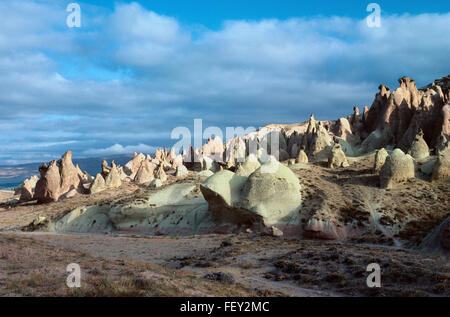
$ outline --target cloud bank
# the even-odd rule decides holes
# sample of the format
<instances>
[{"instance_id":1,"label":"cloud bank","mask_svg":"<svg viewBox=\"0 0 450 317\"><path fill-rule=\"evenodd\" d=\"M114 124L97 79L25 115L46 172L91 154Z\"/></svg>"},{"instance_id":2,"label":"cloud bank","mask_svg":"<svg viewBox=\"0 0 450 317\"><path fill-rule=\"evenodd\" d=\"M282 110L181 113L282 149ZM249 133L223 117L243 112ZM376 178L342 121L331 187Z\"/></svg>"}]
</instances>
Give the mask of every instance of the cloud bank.
<instances>
[{"instance_id":1,"label":"cloud bank","mask_svg":"<svg viewBox=\"0 0 450 317\"><path fill-rule=\"evenodd\" d=\"M178 126L192 127L194 118L203 118L203 126L260 126L270 123L290 123L304 121L313 111L318 119L335 119L351 112L353 106L370 105L380 83L387 83L392 89L397 86L396 79L404 75L414 78L421 86L450 73L448 54L450 50L450 13L434 14L382 16L382 28L368 28L364 19L341 17L300 17L287 20L267 19L255 21L224 21L220 29L212 30L200 25L183 25L177 19L150 11L136 3L115 5L113 10L82 4L82 28L70 29L64 24L67 14L63 2L15 1L0 3L0 155L0 164L48 160L71 148L75 157L114 154L141 151L147 152L157 147L176 143L169 138L171 130Z\"/></svg>"}]
</instances>

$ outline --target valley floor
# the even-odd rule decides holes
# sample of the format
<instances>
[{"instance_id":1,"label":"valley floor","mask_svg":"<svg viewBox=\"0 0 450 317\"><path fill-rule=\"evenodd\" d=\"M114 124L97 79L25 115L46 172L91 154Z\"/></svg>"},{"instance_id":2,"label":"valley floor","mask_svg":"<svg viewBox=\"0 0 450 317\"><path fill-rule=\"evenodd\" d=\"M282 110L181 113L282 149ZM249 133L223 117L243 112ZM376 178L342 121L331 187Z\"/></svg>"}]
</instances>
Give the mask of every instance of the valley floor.
<instances>
[{"instance_id":1,"label":"valley floor","mask_svg":"<svg viewBox=\"0 0 450 317\"><path fill-rule=\"evenodd\" d=\"M443 257L398 249L392 247L308 240L292 240L252 234L195 236L189 237L148 237L124 235L95 235L9 232L0 234L0 296L250 296L450 296L450 262ZM82 283L80 289L70 289L64 284L68 274L65 270L69 263L79 263L82 273ZM365 270L370 263L378 263L381 267L381 288L367 288L366 280L370 273ZM207 274L221 272L232 277L233 281L205 278Z\"/></svg>"}]
</instances>

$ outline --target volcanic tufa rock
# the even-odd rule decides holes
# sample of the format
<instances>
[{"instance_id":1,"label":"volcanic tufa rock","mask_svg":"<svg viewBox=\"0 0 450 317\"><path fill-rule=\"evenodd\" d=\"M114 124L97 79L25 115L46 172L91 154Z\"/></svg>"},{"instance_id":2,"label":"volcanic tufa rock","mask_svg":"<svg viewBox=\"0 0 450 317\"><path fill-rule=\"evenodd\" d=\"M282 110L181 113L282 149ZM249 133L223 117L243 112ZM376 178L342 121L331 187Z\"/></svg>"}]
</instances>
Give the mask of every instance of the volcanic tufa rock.
<instances>
[{"instance_id":1,"label":"volcanic tufa rock","mask_svg":"<svg viewBox=\"0 0 450 317\"><path fill-rule=\"evenodd\" d=\"M328 167L330 168L346 167L350 166L340 144L336 143L333 147L330 154L328 158Z\"/></svg>"},{"instance_id":2,"label":"volcanic tufa rock","mask_svg":"<svg viewBox=\"0 0 450 317\"><path fill-rule=\"evenodd\" d=\"M332 140L328 133L328 132L323 126L321 122L320 121L317 125L317 129L313 130L312 134L312 138L309 150L309 154L312 156L315 156L324 151L330 150L329 149L332 143Z\"/></svg>"},{"instance_id":3,"label":"volcanic tufa rock","mask_svg":"<svg viewBox=\"0 0 450 317\"><path fill-rule=\"evenodd\" d=\"M178 178L182 178L187 176L188 175L188 171L186 167L187 166L182 165L180 166L178 166L176 170L176 177Z\"/></svg>"},{"instance_id":4,"label":"volcanic tufa rock","mask_svg":"<svg viewBox=\"0 0 450 317\"><path fill-rule=\"evenodd\" d=\"M386 159L385 163L380 170L380 187L389 189L395 187L395 185L402 182L415 177L414 168L414 163L413 158L409 155L397 148Z\"/></svg>"},{"instance_id":5,"label":"volcanic tufa rock","mask_svg":"<svg viewBox=\"0 0 450 317\"><path fill-rule=\"evenodd\" d=\"M219 136L215 136L213 139L209 139L207 143L203 144L202 149L201 147L201 152L204 156L212 158L215 161L222 161L223 159L224 149L224 145L221 138Z\"/></svg>"},{"instance_id":6,"label":"volcanic tufa rock","mask_svg":"<svg viewBox=\"0 0 450 317\"><path fill-rule=\"evenodd\" d=\"M156 178L152 180L149 186L149 188L158 188L163 186L162 181L160 179Z\"/></svg>"},{"instance_id":7,"label":"volcanic tufa rock","mask_svg":"<svg viewBox=\"0 0 450 317\"><path fill-rule=\"evenodd\" d=\"M450 179L450 149L448 149L443 152L440 153L436 163L434 166L432 174L432 180L435 181L449 181Z\"/></svg>"},{"instance_id":8,"label":"volcanic tufa rock","mask_svg":"<svg viewBox=\"0 0 450 317\"><path fill-rule=\"evenodd\" d=\"M448 139L447 138L443 132L438 136L436 143L436 152L439 153L444 151L448 148L450 148L450 142L446 140Z\"/></svg>"},{"instance_id":9,"label":"volcanic tufa rock","mask_svg":"<svg viewBox=\"0 0 450 317\"><path fill-rule=\"evenodd\" d=\"M108 161L104 160L102 162L102 175L105 177L110 173L111 169L111 167L109 167L107 162Z\"/></svg>"},{"instance_id":10,"label":"volcanic tufa rock","mask_svg":"<svg viewBox=\"0 0 450 317\"><path fill-rule=\"evenodd\" d=\"M295 160L296 163L306 163L304 164L308 163L308 157L304 150L305 149L301 149L298 154L296 159Z\"/></svg>"},{"instance_id":11,"label":"volcanic tufa rock","mask_svg":"<svg viewBox=\"0 0 450 317\"><path fill-rule=\"evenodd\" d=\"M208 178L200 187L204 197L215 220L229 222L237 224L258 224L268 226L288 223L292 218L297 216L301 203L300 183L296 175L288 168L274 159L271 159L254 172L248 177L238 175L228 170L221 171Z\"/></svg>"},{"instance_id":12,"label":"volcanic tufa rock","mask_svg":"<svg viewBox=\"0 0 450 317\"><path fill-rule=\"evenodd\" d=\"M121 178L121 173L119 169L115 164L113 161L111 164L111 170L110 172L107 176L105 180L105 186L108 188L115 188L120 187L122 183Z\"/></svg>"},{"instance_id":13,"label":"volcanic tufa rock","mask_svg":"<svg viewBox=\"0 0 450 317\"><path fill-rule=\"evenodd\" d=\"M165 172L164 171L163 164L161 164L157 170L155 174L155 178L159 179L162 183L166 182L167 180L167 176Z\"/></svg>"},{"instance_id":14,"label":"volcanic tufa rock","mask_svg":"<svg viewBox=\"0 0 450 317\"><path fill-rule=\"evenodd\" d=\"M39 168L40 178L36 185L35 194L35 198L38 203L46 203L59 200L60 194L60 189L61 179L58 166L54 159L50 164L51 165L44 164Z\"/></svg>"},{"instance_id":15,"label":"volcanic tufa rock","mask_svg":"<svg viewBox=\"0 0 450 317\"><path fill-rule=\"evenodd\" d=\"M424 135L422 131L420 130L418 134L416 136L408 152L414 159L421 159L425 158L429 156L429 148L423 137Z\"/></svg>"},{"instance_id":16,"label":"volcanic tufa rock","mask_svg":"<svg viewBox=\"0 0 450 317\"><path fill-rule=\"evenodd\" d=\"M125 173L133 179L134 179L137 173L140 168L142 163L145 159L145 158L144 154L140 153L141 154L134 153L132 160L131 160L126 164L125 165L123 169Z\"/></svg>"},{"instance_id":17,"label":"volcanic tufa rock","mask_svg":"<svg viewBox=\"0 0 450 317\"><path fill-rule=\"evenodd\" d=\"M177 154L179 155L176 155L172 162L172 167L176 169L177 168L181 166L183 166L183 155L181 154Z\"/></svg>"},{"instance_id":18,"label":"volcanic tufa rock","mask_svg":"<svg viewBox=\"0 0 450 317\"><path fill-rule=\"evenodd\" d=\"M25 180L23 184L20 188L21 188L20 193L20 201L24 202L33 200L36 185L39 179L37 175L33 175L30 179Z\"/></svg>"},{"instance_id":19,"label":"volcanic tufa rock","mask_svg":"<svg viewBox=\"0 0 450 317\"><path fill-rule=\"evenodd\" d=\"M152 163L150 163L150 161L146 159L144 159L141 163L141 164L138 170L134 179L135 184L149 184L154 178L154 167Z\"/></svg>"},{"instance_id":20,"label":"volcanic tufa rock","mask_svg":"<svg viewBox=\"0 0 450 317\"><path fill-rule=\"evenodd\" d=\"M236 174L240 176L248 176L259 168L261 165L258 160L255 154L251 153L245 160L245 162L239 165L236 171Z\"/></svg>"},{"instance_id":21,"label":"volcanic tufa rock","mask_svg":"<svg viewBox=\"0 0 450 317\"><path fill-rule=\"evenodd\" d=\"M213 172L209 170L204 170L206 171L201 171L196 174L196 177L201 179L205 179L215 174Z\"/></svg>"},{"instance_id":22,"label":"volcanic tufa rock","mask_svg":"<svg viewBox=\"0 0 450 317\"><path fill-rule=\"evenodd\" d=\"M72 151L67 151L62 157L59 162L59 166L61 181L60 191L61 195L65 194L73 189L79 189L81 185L81 181L83 174L80 169L74 166L72 162Z\"/></svg>"},{"instance_id":23,"label":"volcanic tufa rock","mask_svg":"<svg viewBox=\"0 0 450 317\"><path fill-rule=\"evenodd\" d=\"M106 184L105 180L102 175L101 173L97 174L90 188L90 193L93 194L100 192L106 189Z\"/></svg>"},{"instance_id":24,"label":"volcanic tufa rock","mask_svg":"<svg viewBox=\"0 0 450 317\"><path fill-rule=\"evenodd\" d=\"M376 152L375 158L373 172L377 174L385 163L386 159L389 155L386 149L382 148Z\"/></svg>"}]
</instances>

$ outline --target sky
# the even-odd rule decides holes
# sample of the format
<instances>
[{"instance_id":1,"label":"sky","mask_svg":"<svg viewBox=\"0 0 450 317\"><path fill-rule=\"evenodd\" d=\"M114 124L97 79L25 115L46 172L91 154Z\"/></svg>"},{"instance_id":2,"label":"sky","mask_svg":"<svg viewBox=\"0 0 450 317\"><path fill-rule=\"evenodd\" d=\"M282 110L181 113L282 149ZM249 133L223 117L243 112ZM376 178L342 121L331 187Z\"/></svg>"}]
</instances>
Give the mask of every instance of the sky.
<instances>
[{"instance_id":1,"label":"sky","mask_svg":"<svg viewBox=\"0 0 450 317\"><path fill-rule=\"evenodd\" d=\"M20 0L10 1L0 0L0 166L53 160L69 149L76 158L138 152L151 152L159 146L171 146L179 140L171 139L171 132L178 127L193 129L193 119L203 119L203 127L259 127L272 123L292 123L306 121L313 112L318 120L330 120L349 115L354 106L370 106L381 82L393 89L398 87L397 79L403 75L415 79L419 87L450 74L450 1L377 1L381 9L381 27L369 27L366 20L369 1L228 0L104 1L75 2L81 7L81 27L68 28L66 21L69 14L66 9L70 1Z\"/></svg>"}]
</instances>

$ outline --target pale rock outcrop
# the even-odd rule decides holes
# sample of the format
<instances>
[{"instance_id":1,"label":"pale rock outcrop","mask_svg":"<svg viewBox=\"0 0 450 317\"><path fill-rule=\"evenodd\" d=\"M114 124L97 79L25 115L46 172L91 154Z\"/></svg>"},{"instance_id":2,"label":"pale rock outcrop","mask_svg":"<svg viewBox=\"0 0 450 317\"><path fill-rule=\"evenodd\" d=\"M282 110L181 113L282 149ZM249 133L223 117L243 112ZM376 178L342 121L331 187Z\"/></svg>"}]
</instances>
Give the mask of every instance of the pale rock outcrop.
<instances>
[{"instance_id":1,"label":"pale rock outcrop","mask_svg":"<svg viewBox=\"0 0 450 317\"><path fill-rule=\"evenodd\" d=\"M330 154L328 158L328 166L329 168L348 167L349 165L348 161L344 153L340 144L336 143L333 147Z\"/></svg>"},{"instance_id":2,"label":"pale rock outcrop","mask_svg":"<svg viewBox=\"0 0 450 317\"><path fill-rule=\"evenodd\" d=\"M107 161L105 160L103 160L102 163L102 173L103 177L105 177L110 173L111 169L111 167L109 166Z\"/></svg>"},{"instance_id":3,"label":"pale rock outcrop","mask_svg":"<svg viewBox=\"0 0 450 317\"><path fill-rule=\"evenodd\" d=\"M389 189L395 187L395 185L415 177L415 173L414 162L413 158L409 155L397 148L387 157L385 163L380 170L380 187Z\"/></svg>"},{"instance_id":4,"label":"pale rock outcrop","mask_svg":"<svg viewBox=\"0 0 450 317\"><path fill-rule=\"evenodd\" d=\"M268 230L268 234L274 237L282 237L284 233L281 230L274 226L270 226L270 228Z\"/></svg>"},{"instance_id":5,"label":"pale rock outcrop","mask_svg":"<svg viewBox=\"0 0 450 317\"><path fill-rule=\"evenodd\" d=\"M240 164L239 165L236 171L236 174L240 176L248 176L259 168L261 165L258 160L255 154L250 154L245 160L245 162Z\"/></svg>"},{"instance_id":6,"label":"pale rock outcrop","mask_svg":"<svg viewBox=\"0 0 450 317\"><path fill-rule=\"evenodd\" d=\"M450 138L450 101L447 101L447 104L443 106L441 114L442 114L442 126L441 130L443 134L447 136L447 138Z\"/></svg>"},{"instance_id":7,"label":"pale rock outcrop","mask_svg":"<svg viewBox=\"0 0 450 317\"><path fill-rule=\"evenodd\" d=\"M301 149L298 154L295 160L295 163L304 163L304 164L308 163L308 157L305 151L303 150L305 149Z\"/></svg>"},{"instance_id":8,"label":"pale rock outcrop","mask_svg":"<svg viewBox=\"0 0 450 317\"><path fill-rule=\"evenodd\" d=\"M201 171L196 174L196 177L202 179L204 178L205 179L215 174L212 171L208 170L203 170L205 171Z\"/></svg>"},{"instance_id":9,"label":"pale rock outcrop","mask_svg":"<svg viewBox=\"0 0 450 317\"><path fill-rule=\"evenodd\" d=\"M165 172L162 164L161 164L156 171L154 176L158 179L163 183L167 181L167 176Z\"/></svg>"},{"instance_id":10,"label":"pale rock outcrop","mask_svg":"<svg viewBox=\"0 0 450 317\"><path fill-rule=\"evenodd\" d=\"M176 155L174 159L172 161L172 168L177 169L179 167L183 166L183 155L181 154L177 154L179 155Z\"/></svg>"},{"instance_id":11,"label":"pale rock outcrop","mask_svg":"<svg viewBox=\"0 0 450 317\"><path fill-rule=\"evenodd\" d=\"M168 154L167 158L169 162L173 162L177 156L176 152L175 154L175 149L173 148L171 148Z\"/></svg>"},{"instance_id":12,"label":"pale rock outcrop","mask_svg":"<svg viewBox=\"0 0 450 317\"><path fill-rule=\"evenodd\" d=\"M247 225L254 224L258 224L268 226L281 223L284 224L297 217L301 202L300 184L298 179L289 168L280 163L274 159L271 159L254 172L248 177L238 175L232 172L227 170L219 172L208 178L200 187L204 197L208 203L211 212L215 220Z\"/></svg>"},{"instance_id":13,"label":"pale rock outcrop","mask_svg":"<svg viewBox=\"0 0 450 317\"><path fill-rule=\"evenodd\" d=\"M208 157L215 161L219 162L223 161L223 157L225 149L224 150L224 145L221 138L219 136L215 136L212 140L211 138L201 147L201 152L204 157Z\"/></svg>"},{"instance_id":14,"label":"pale rock outcrop","mask_svg":"<svg viewBox=\"0 0 450 317\"><path fill-rule=\"evenodd\" d=\"M37 175L35 175L30 178L25 180L22 185L21 187L19 200L22 202L30 201L33 200L36 185L39 179Z\"/></svg>"},{"instance_id":15,"label":"pale rock outcrop","mask_svg":"<svg viewBox=\"0 0 450 317\"><path fill-rule=\"evenodd\" d=\"M436 163L434 166L432 174L432 180L435 181L450 181L450 149L448 149L443 152L439 153L439 155Z\"/></svg>"},{"instance_id":16,"label":"pale rock outcrop","mask_svg":"<svg viewBox=\"0 0 450 317\"><path fill-rule=\"evenodd\" d=\"M90 188L90 194L94 194L102 191L106 189L106 183L104 177L101 175L103 174L98 173L95 178Z\"/></svg>"},{"instance_id":17,"label":"pale rock outcrop","mask_svg":"<svg viewBox=\"0 0 450 317\"><path fill-rule=\"evenodd\" d=\"M351 125L348 119L344 118L341 118L337 120L336 126L336 130L335 135L345 140L351 144L354 145L360 142L360 139L358 135L353 134ZM352 119L356 122L358 120L356 119ZM357 117L357 114L353 115Z\"/></svg>"},{"instance_id":18,"label":"pale rock outcrop","mask_svg":"<svg viewBox=\"0 0 450 317\"><path fill-rule=\"evenodd\" d=\"M207 156L205 156L202 158L201 165L202 170L210 170L213 172L215 172L219 170L219 167L216 161L215 161L211 158Z\"/></svg>"},{"instance_id":19,"label":"pale rock outcrop","mask_svg":"<svg viewBox=\"0 0 450 317\"><path fill-rule=\"evenodd\" d=\"M154 171L155 167L149 160L145 159L143 160L142 160L141 164L138 170L134 179L135 184L149 184L154 178Z\"/></svg>"},{"instance_id":20,"label":"pale rock outcrop","mask_svg":"<svg viewBox=\"0 0 450 317\"><path fill-rule=\"evenodd\" d=\"M178 166L176 170L176 177L178 178L182 178L187 176L188 174L188 168L187 170L186 166L182 165L180 166Z\"/></svg>"},{"instance_id":21,"label":"pale rock outcrop","mask_svg":"<svg viewBox=\"0 0 450 317\"><path fill-rule=\"evenodd\" d=\"M424 135L422 130L420 130L418 134L416 136L408 152L414 159L421 159L425 158L429 156L429 148L423 137Z\"/></svg>"},{"instance_id":22,"label":"pale rock outcrop","mask_svg":"<svg viewBox=\"0 0 450 317\"><path fill-rule=\"evenodd\" d=\"M121 174L119 169L115 164L113 161L111 164L111 168L110 172L105 179L105 186L108 188L116 188L120 187L122 183L121 178Z\"/></svg>"},{"instance_id":23,"label":"pale rock outcrop","mask_svg":"<svg viewBox=\"0 0 450 317\"><path fill-rule=\"evenodd\" d=\"M61 180L60 193L62 195L73 189L80 189L81 181L83 174L80 169L74 166L72 162L72 151L67 151L58 162L59 164L59 168Z\"/></svg>"},{"instance_id":24,"label":"pale rock outcrop","mask_svg":"<svg viewBox=\"0 0 450 317\"><path fill-rule=\"evenodd\" d=\"M376 152L374 163L373 172L377 174L385 163L386 159L389 155L386 149L382 148Z\"/></svg>"},{"instance_id":25,"label":"pale rock outcrop","mask_svg":"<svg viewBox=\"0 0 450 317\"><path fill-rule=\"evenodd\" d=\"M239 137L229 140L226 144L226 161L229 162L233 162L233 166L237 163L241 163L245 161L246 153L246 144L244 140L240 137Z\"/></svg>"},{"instance_id":26,"label":"pale rock outcrop","mask_svg":"<svg viewBox=\"0 0 450 317\"><path fill-rule=\"evenodd\" d=\"M388 125L385 125L373 131L364 139L360 146L359 151L360 154L372 152L372 151L383 148L393 143L394 138L390 128Z\"/></svg>"},{"instance_id":27,"label":"pale rock outcrop","mask_svg":"<svg viewBox=\"0 0 450 317\"><path fill-rule=\"evenodd\" d=\"M450 143L444 133L442 132L438 137L437 141L436 142L436 153L439 153L444 151L448 148L450 148Z\"/></svg>"},{"instance_id":28,"label":"pale rock outcrop","mask_svg":"<svg viewBox=\"0 0 450 317\"><path fill-rule=\"evenodd\" d=\"M329 135L327 130L323 127L323 126L320 121L318 125L317 124L317 129L312 132L312 138L309 150L309 155L314 156L315 156L324 151L327 152L330 150L332 143L332 139Z\"/></svg>"},{"instance_id":29,"label":"pale rock outcrop","mask_svg":"<svg viewBox=\"0 0 450 317\"><path fill-rule=\"evenodd\" d=\"M60 191L61 179L59 171L59 167L57 166L57 162L54 160L50 162L50 165L44 164L39 168L40 178L36 185L34 198L36 199L38 203L46 203L58 200L61 194Z\"/></svg>"},{"instance_id":30,"label":"pale rock outcrop","mask_svg":"<svg viewBox=\"0 0 450 317\"><path fill-rule=\"evenodd\" d=\"M155 159L159 161L159 162L163 160L164 152L159 148L158 148L155 153Z\"/></svg>"},{"instance_id":31,"label":"pale rock outcrop","mask_svg":"<svg viewBox=\"0 0 450 317\"><path fill-rule=\"evenodd\" d=\"M391 94L387 87L383 85L380 86L380 91L376 96L371 108L363 119L364 131L370 134L363 142L361 153L373 151L372 150L390 145L397 147L405 151L409 149L419 129L423 130L424 134L423 138L428 145L434 148L436 140L440 133L450 127L450 105L444 105L448 101L445 96L446 93L437 81L433 84L419 90L417 88L414 80L406 77L399 78L400 87Z\"/></svg>"},{"instance_id":32,"label":"pale rock outcrop","mask_svg":"<svg viewBox=\"0 0 450 317\"><path fill-rule=\"evenodd\" d=\"M134 153L133 158L129 162L124 165L123 170L127 176L128 176L132 179L134 179L135 178L137 173L140 168L142 163L145 159L145 155L141 153L137 154L138 153Z\"/></svg>"},{"instance_id":33,"label":"pale rock outcrop","mask_svg":"<svg viewBox=\"0 0 450 317\"><path fill-rule=\"evenodd\" d=\"M150 183L149 188L159 188L163 186L163 184L161 180L157 178L153 179Z\"/></svg>"}]
</instances>

